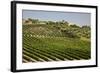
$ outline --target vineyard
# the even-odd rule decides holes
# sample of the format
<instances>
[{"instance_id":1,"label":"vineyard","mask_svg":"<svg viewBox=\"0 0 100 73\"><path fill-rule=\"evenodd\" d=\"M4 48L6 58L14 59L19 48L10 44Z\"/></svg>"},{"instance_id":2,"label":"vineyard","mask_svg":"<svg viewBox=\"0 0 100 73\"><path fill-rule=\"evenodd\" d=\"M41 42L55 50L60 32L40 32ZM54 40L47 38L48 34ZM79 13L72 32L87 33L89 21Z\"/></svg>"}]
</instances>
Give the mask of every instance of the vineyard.
<instances>
[{"instance_id":1,"label":"vineyard","mask_svg":"<svg viewBox=\"0 0 100 73\"><path fill-rule=\"evenodd\" d=\"M73 31L73 35L72 32L71 33L67 32L65 32L68 31L67 29L66 30L66 31L64 30L61 29L64 26L60 26L60 27L60 29L54 26L55 25L46 25L35 24L31 25L23 25L23 63L34 62L42 62L59 61L65 61L82 60L87 60L91 58L90 45L91 44L89 39L87 36L85 37L79 35L83 35L87 34L87 32L83 34L82 31L83 29L73 27L76 29L71 28L71 32L72 30ZM65 27L65 28L68 28L70 27L66 26Z\"/></svg>"}]
</instances>

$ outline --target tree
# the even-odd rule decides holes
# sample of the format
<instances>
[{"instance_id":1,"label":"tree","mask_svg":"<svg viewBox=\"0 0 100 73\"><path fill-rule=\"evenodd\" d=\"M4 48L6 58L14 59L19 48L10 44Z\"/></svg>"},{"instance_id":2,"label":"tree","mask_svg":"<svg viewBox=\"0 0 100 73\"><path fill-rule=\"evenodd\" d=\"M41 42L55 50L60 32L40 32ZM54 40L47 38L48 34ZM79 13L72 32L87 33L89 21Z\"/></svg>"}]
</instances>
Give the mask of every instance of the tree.
<instances>
[{"instance_id":1,"label":"tree","mask_svg":"<svg viewBox=\"0 0 100 73\"><path fill-rule=\"evenodd\" d=\"M52 21L51 21L49 21L45 24L50 24L51 25L56 23Z\"/></svg>"},{"instance_id":2,"label":"tree","mask_svg":"<svg viewBox=\"0 0 100 73\"><path fill-rule=\"evenodd\" d=\"M75 24L72 25L69 26L71 27L78 28L80 27Z\"/></svg>"},{"instance_id":3,"label":"tree","mask_svg":"<svg viewBox=\"0 0 100 73\"><path fill-rule=\"evenodd\" d=\"M28 23L30 21L26 20L25 19L25 23Z\"/></svg>"},{"instance_id":4,"label":"tree","mask_svg":"<svg viewBox=\"0 0 100 73\"><path fill-rule=\"evenodd\" d=\"M36 24L40 21L38 19L32 19L32 23Z\"/></svg>"},{"instance_id":5,"label":"tree","mask_svg":"<svg viewBox=\"0 0 100 73\"><path fill-rule=\"evenodd\" d=\"M32 19L30 18L28 18L28 21L32 21Z\"/></svg>"},{"instance_id":6,"label":"tree","mask_svg":"<svg viewBox=\"0 0 100 73\"><path fill-rule=\"evenodd\" d=\"M66 21L64 20L60 21L63 23L61 24L68 24L66 25L70 24Z\"/></svg>"},{"instance_id":7,"label":"tree","mask_svg":"<svg viewBox=\"0 0 100 73\"><path fill-rule=\"evenodd\" d=\"M78 33L76 33L71 29L65 29L63 30L62 28L61 32L65 34L66 37L73 38L81 38L76 34Z\"/></svg>"},{"instance_id":8,"label":"tree","mask_svg":"<svg viewBox=\"0 0 100 73\"><path fill-rule=\"evenodd\" d=\"M80 27L83 29L89 29L90 31L90 26L85 25L85 26Z\"/></svg>"}]
</instances>

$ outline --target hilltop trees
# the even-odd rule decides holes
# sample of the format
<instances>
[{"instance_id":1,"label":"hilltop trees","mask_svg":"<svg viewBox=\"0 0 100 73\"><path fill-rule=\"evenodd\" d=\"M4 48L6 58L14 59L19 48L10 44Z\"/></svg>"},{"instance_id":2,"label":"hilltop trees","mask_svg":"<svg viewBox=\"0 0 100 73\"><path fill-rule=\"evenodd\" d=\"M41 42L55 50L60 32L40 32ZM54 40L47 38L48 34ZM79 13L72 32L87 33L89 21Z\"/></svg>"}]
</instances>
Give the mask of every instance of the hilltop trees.
<instances>
[{"instance_id":1,"label":"hilltop trees","mask_svg":"<svg viewBox=\"0 0 100 73\"><path fill-rule=\"evenodd\" d=\"M33 18L32 23L36 24L40 22L39 21L38 19L34 19Z\"/></svg>"},{"instance_id":2,"label":"hilltop trees","mask_svg":"<svg viewBox=\"0 0 100 73\"><path fill-rule=\"evenodd\" d=\"M74 28L69 28L65 29L61 29L61 32L65 34L66 37L73 38L80 38L80 36L72 29Z\"/></svg>"},{"instance_id":3,"label":"hilltop trees","mask_svg":"<svg viewBox=\"0 0 100 73\"><path fill-rule=\"evenodd\" d=\"M47 21L46 24L51 25L56 23L52 21Z\"/></svg>"},{"instance_id":4,"label":"hilltop trees","mask_svg":"<svg viewBox=\"0 0 100 73\"><path fill-rule=\"evenodd\" d=\"M75 24L72 25L69 26L75 28L81 28Z\"/></svg>"},{"instance_id":5,"label":"hilltop trees","mask_svg":"<svg viewBox=\"0 0 100 73\"><path fill-rule=\"evenodd\" d=\"M32 24L36 24L40 21L38 19L34 19L28 18L26 21L26 23L31 22Z\"/></svg>"}]
</instances>

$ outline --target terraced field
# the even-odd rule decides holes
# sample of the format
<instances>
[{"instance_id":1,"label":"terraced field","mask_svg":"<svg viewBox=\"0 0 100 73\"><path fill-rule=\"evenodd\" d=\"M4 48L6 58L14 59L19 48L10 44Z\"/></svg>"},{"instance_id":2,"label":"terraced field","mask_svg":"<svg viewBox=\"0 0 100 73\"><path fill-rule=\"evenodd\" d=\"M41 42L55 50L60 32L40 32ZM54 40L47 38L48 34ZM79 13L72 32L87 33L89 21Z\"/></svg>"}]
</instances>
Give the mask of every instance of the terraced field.
<instances>
[{"instance_id":1,"label":"terraced field","mask_svg":"<svg viewBox=\"0 0 100 73\"><path fill-rule=\"evenodd\" d=\"M25 31L29 28L26 28L25 24L23 27L24 29L23 34L23 63L34 62L43 62L58 61L67 61L71 60L69 61L80 60L87 60L91 58L90 53L91 55L90 48L90 41L77 38L72 38L61 36L56 37L58 36L39 35L38 33L36 36L36 33L33 33L29 31L28 32L24 32Z\"/></svg>"}]
</instances>

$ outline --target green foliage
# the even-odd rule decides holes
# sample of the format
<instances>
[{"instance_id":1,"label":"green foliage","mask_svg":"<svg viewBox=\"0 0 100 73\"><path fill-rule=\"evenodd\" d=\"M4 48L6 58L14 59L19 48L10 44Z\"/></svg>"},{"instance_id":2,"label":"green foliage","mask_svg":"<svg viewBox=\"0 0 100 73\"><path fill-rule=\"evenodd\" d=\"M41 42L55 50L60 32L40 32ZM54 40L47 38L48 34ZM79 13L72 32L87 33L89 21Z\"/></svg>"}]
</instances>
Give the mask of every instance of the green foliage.
<instances>
[{"instance_id":1,"label":"green foliage","mask_svg":"<svg viewBox=\"0 0 100 73\"><path fill-rule=\"evenodd\" d=\"M48 21L41 21L34 19L29 19L27 20L32 21L32 24L28 25L23 25L22 31L23 33L23 62L25 63L30 62L34 62L57 61L78 60L87 60L91 58L91 44L90 46L91 42L90 39L91 31L90 26L82 26L82 27L75 25L77 24L71 25L70 26L68 22L63 20L58 22ZM41 23L45 23L46 24L41 24Z\"/></svg>"},{"instance_id":2,"label":"green foliage","mask_svg":"<svg viewBox=\"0 0 100 73\"><path fill-rule=\"evenodd\" d=\"M34 19L28 18L27 22L28 21L32 21Z\"/></svg>"},{"instance_id":3,"label":"green foliage","mask_svg":"<svg viewBox=\"0 0 100 73\"><path fill-rule=\"evenodd\" d=\"M69 26L75 28L81 28L75 24L72 25Z\"/></svg>"},{"instance_id":4,"label":"green foliage","mask_svg":"<svg viewBox=\"0 0 100 73\"><path fill-rule=\"evenodd\" d=\"M32 19L28 18L30 19L26 20L26 24L27 23L30 21L32 21L32 25L29 25L26 27L30 26L32 26L27 29L23 31L26 31L31 32L36 34L37 35L47 35L58 36L62 36L72 38L77 38L84 37L88 39L91 37L91 33L90 30L91 32L90 26L83 26L81 27L76 24L71 25L70 26L68 22L64 20L60 21L55 21L57 22L51 21L40 21L37 19ZM37 29L39 31L34 31L34 29ZM40 23L46 23L44 25ZM24 28L26 26L25 24Z\"/></svg>"},{"instance_id":5,"label":"green foliage","mask_svg":"<svg viewBox=\"0 0 100 73\"><path fill-rule=\"evenodd\" d=\"M38 19L32 19L32 23L36 24L40 21Z\"/></svg>"},{"instance_id":6,"label":"green foliage","mask_svg":"<svg viewBox=\"0 0 100 73\"><path fill-rule=\"evenodd\" d=\"M29 56L27 57L32 57L30 58L37 60L34 62L42 61L59 61L63 60L61 61L70 60L77 60L86 59L90 59L90 42L88 41L83 41L78 39L68 38L61 37L59 38L56 37L52 38L44 37L46 38L35 37L31 37L23 36L23 51L27 52L29 53L25 53L23 54ZM33 62L35 61L33 60L28 60L28 62L32 61ZM27 59L23 57L23 59L27 60Z\"/></svg>"},{"instance_id":7,"label":"green foliage","mask_svg":"<svg viewBox=\"0 0 100 73\"><path fill-rule=\"evenodd\" d=\"M26 20L25 23L28 23L30 21Z\"/></svg>"},{"instance_id":8,"label":"green foliage","mask_svg":"<svg viewBox=\"0 0 100 73\"><path fill-rule=\"evenodd\" d=\"M56 23L52 21L48 21L46 24L50 25L54 25Z\"/></svg>"},{"instance_id":9,"label":"green foliage","mask_svg":"<svg viewBox=\"0 0 100 73\"><path fill-rule=\"evenodd\" d=\"M61 30L65 35L66 36L70 38L79 38L81 36L79 36L73 31L69 29L65 29L67 30Z\"/></svg>"}]
</instances>

